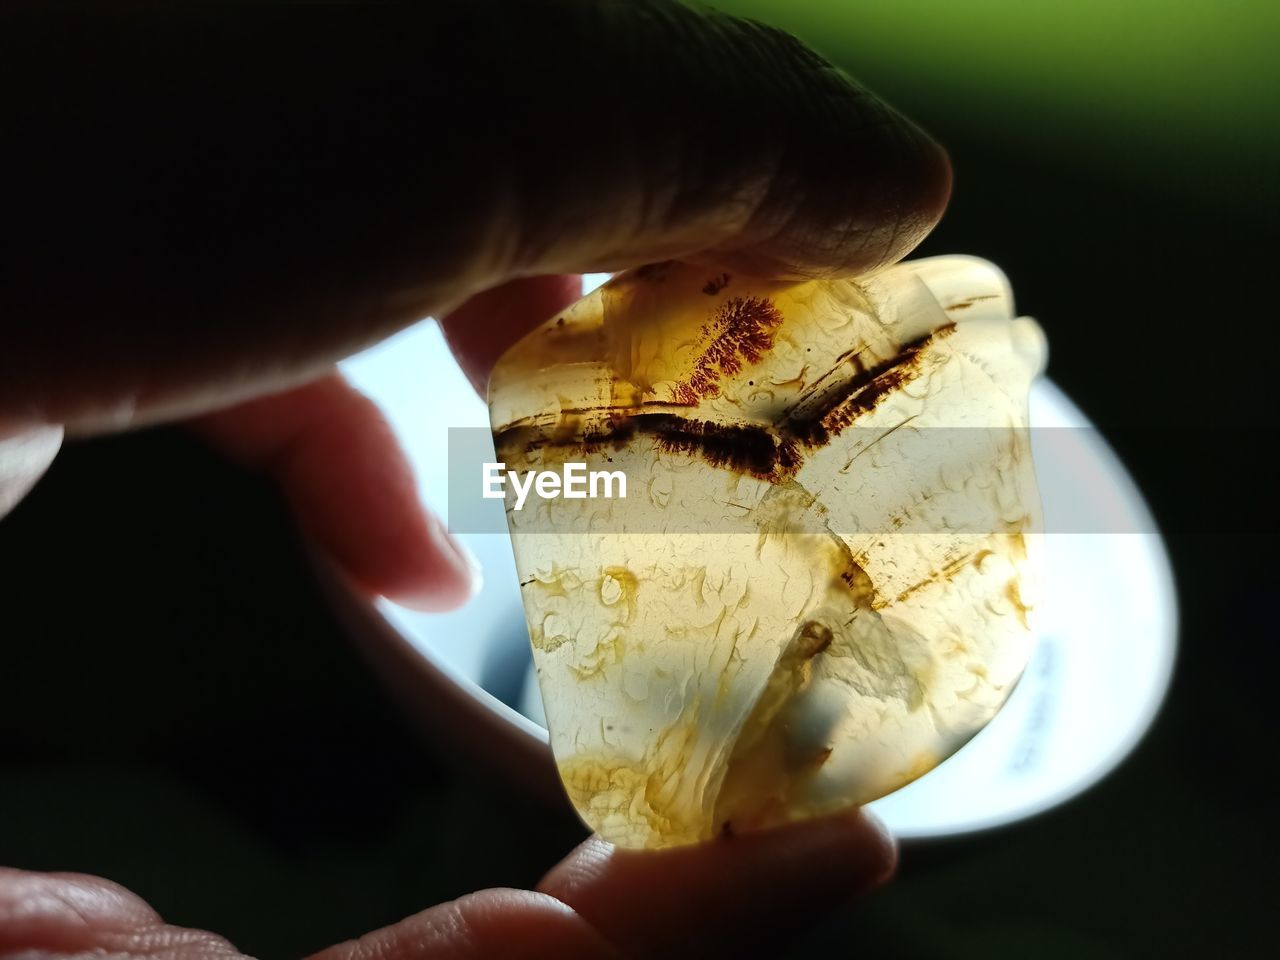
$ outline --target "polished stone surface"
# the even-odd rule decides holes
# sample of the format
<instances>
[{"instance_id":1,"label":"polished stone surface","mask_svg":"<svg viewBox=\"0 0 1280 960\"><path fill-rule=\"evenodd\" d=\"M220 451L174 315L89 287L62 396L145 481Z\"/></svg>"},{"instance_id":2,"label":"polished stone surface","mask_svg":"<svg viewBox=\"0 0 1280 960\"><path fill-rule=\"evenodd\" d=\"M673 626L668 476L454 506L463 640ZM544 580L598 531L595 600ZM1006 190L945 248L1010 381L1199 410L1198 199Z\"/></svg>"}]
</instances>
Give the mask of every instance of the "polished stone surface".
<instances>
[{"instance_id":1,"label":"polished stone surface","mask_svg":"<svg viewBox=\"0 0 1280 960\"><path fill-rule=\"evenodd\" d=\"M568 793L585 821L609 841L639 848L687 843L868 802L921 776L962 746L996 714L1026 664L1031 644L1039 508L1026 425L1027 388L1045 364L1044 338L1034 321L1013 318L1009 286L995 267L972 258L950 257L904 263L858 281L768 282L687 265L663 264L621 275L529 335L501 358L490 383L490 409L498 456L510 471L561 470L566 462L627 476L626 498L530 498L519 511L508 485L507 513L553 749Z\"/></svg>"}]
</instances>

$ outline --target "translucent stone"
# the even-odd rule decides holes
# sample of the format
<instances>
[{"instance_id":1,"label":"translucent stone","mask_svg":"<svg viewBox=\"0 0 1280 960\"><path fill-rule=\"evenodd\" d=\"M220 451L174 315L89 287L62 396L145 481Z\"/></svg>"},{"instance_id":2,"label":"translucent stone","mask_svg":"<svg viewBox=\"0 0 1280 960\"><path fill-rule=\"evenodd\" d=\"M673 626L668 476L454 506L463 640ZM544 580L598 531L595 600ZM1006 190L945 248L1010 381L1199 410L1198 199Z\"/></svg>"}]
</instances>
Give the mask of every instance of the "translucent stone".
<instances>
[{"instance_id":1,"label":"translucent stone","mask_svg":"<svg viewBox=\"0 0 1280 960\"><path fill-rule=\"evenodd\" d=\"M552 746L567 793L585 822L606 839L627 847L663 847L789 821L871 801L927 773L991 720L1017 682L1030 653L1039 506L1026 426L1028 386L1044 366L1045 340L1034 320L1013 318L1009 286L996 267L973 258L949 257L903 263L862 279L780 283L670 263L621 274L507 351L491 376L490 407L498 459L513 471L560 470L566 462L626 474L626 498L530 498L519 511L508 483L507 514Z\"/></svg>"}]
</instances>

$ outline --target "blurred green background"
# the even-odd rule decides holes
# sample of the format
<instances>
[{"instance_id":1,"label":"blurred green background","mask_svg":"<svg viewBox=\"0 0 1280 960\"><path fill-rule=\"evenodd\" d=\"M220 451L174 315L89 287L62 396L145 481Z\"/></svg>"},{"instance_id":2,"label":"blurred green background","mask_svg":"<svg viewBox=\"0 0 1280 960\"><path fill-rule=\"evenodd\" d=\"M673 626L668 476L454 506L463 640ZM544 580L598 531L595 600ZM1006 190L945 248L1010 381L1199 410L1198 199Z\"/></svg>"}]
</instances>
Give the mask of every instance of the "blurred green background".
<instances>
[{"instance_id":1,"label":"blurred green background","mask_svg":"<svg viewBox=\"0 0 1280 960\"><path fill-rule=\"evenodd\" d=\"M957 176L951 211L920 252L983 254L1007 270L1022 309L1039 317L1051 339L1050 373L1105 429L1147 494L1168 536L1182 599L1182 645L1173 690L1156 727L1127 763L1087 795L1031 821L981 836L906 848L896 884L824 925L798 932L787 956L1006 959L1274 956L1275 802L1265 777L1274 761L1275 579L1267 545L1275 539L1274 315L1269 278L1276 248L1280 3L1233 2L724 0L719 6L793 30L926 127L952 151ZM171 430L71 445L30 499L5 521L0 553L13 614L30 621L36 642L6 648L8 675L25 679L0 698L0 862L38 869L76 869L110 876L145 895L171 922L219 930L251 954L280 957L310 951L484 885L529 885L581 835L575 822L478 784L413 736L351 650L318 594L275 493Z\"/></svg>"},{"instance_id":2,"label":"blurred green background","mask_svg":"<svg viewBox=\"0 0 1280 960\"><path fill-rule=\"evenodd\" d=\"M893 0L723 0L712 6L783 27L807 40L834 61L941 135L960 134L966 141L985 137L1049 162L1066 161L1103 176L1236 213L1263 215L1261 203L1274 203L1280 193L1275 167L1280 141L1280 4L1258 0L971 0Z\"/></svg>"}]
</instances>

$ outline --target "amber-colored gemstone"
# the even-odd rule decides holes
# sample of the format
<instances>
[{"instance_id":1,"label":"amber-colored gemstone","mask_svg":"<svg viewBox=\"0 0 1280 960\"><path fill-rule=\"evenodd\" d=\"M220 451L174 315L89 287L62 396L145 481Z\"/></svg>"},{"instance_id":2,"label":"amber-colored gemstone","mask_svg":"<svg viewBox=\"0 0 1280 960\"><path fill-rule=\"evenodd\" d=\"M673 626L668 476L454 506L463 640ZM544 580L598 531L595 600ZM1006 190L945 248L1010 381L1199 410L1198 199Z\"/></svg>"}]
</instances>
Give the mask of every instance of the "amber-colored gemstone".
<instances>
[{"instance_id":1,"label":"amber-colored gemstone","mask_svg":"<svg viewBox=\"0 0 1280 960\"><path fill-rule=\"evenodd\" d=\"M864 279L779 283L669 262L620 275L522 340L496 366L489 389L497 458L519 475L581 463L589 473L626 475L626 496L571 498L530 492L520 510L508 484L507 514L553 750L568 794L584 821L609 841L636 848L688 843L868 802L912 781L956 751L992 718L1010 692L1029 657L1039 505L1026 425L1028 388L1045 363L1044 337L1033 320L1013 318L1009 287L997 269L973 258L951 257L903 263Z\"/></svg>"}]
</instances>

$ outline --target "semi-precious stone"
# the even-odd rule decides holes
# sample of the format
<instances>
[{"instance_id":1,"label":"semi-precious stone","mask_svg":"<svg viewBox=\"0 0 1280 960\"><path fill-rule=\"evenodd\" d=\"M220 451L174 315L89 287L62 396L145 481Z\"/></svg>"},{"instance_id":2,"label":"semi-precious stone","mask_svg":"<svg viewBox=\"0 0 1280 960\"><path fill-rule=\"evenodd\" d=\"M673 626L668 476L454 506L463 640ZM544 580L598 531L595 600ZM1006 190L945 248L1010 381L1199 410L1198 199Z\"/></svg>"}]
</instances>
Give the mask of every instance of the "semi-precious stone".
<instances>
[{"instance_id":1,"label":"semi-precious stone","mask_svg":"<svg viewBox=\"0 0 1280 960\"><path fill-rule=\"evenodd\" d=\"M627 476L626 498L532 498L518 511L507 489L507 515L553 752L569 797L587 824L606 839L630 847L663 847L803 818L871 801L921 776L959 749L996 714L1020 676L1032 646L1039 508L1027 428L1028 387L1045 365L1045 340L1034 320L1014 318L1008 283L994 266L965 256L904 262L867 278L781 283L671 262L621 274L526 337L503 356L492 374L489 399L496 452L509 471L554 470L571 463Z\"/></svg>"}]
</instances>

